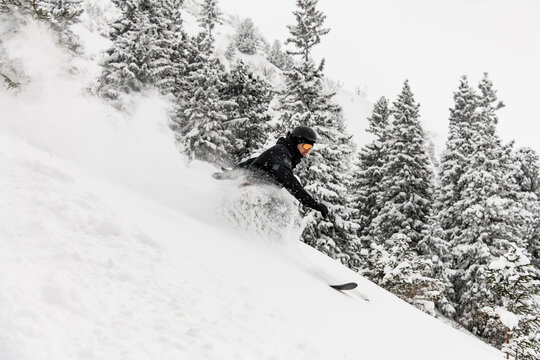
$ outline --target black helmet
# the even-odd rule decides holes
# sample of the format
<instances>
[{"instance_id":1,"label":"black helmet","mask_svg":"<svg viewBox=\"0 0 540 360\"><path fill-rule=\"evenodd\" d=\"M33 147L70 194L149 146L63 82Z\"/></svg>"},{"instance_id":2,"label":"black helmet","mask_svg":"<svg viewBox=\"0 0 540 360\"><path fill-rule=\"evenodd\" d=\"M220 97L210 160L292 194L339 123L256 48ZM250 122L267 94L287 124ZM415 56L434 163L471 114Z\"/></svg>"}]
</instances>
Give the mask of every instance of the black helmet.
<instances>
[{"instance_id":1,"label":"black helmet","mask_svg":"<svg viewBox=\"0 0 540 360\"><path fill-rule=\"evenodd\" d=\"M308 143L313 144L316 142L317 138L315 131L308 127L304 126L299 126L295 128L294 128L291 134L292 138L294 139L297 144L300 143Z\"/></svg>"}]
</instances>

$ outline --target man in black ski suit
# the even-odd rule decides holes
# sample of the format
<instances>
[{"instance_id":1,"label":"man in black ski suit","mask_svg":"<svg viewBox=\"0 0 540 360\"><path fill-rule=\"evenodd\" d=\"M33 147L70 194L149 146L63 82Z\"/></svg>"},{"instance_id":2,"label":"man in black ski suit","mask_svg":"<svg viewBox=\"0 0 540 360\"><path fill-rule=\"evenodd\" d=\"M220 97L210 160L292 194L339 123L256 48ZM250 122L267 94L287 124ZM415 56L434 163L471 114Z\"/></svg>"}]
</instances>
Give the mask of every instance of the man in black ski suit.
<instances>
[{"instance_id":1,"label":"man in black ski suit","mask_svg":"<svg viewBox=\"0 0 540 360\"><path fill-rule=\"evenodd\" d=\"M302 186L298 180L293 174L293 170L309 152L315 143L317 137L315 132L311 128L303 126L298 126L290 133L285 137L279 138L276 145L263 152L260 156L248 160L236 166L231 172L236 172L236 170L245 170L248 174L246 176L248 181L256 183L270 183L286 189L299 201L305 206L307 206L320 212L325 219L328 214L328 208L323 204L315 200ZM224 174L220 174L215 178L231 178L231 176Z\"/></svg>"}]
</instances>

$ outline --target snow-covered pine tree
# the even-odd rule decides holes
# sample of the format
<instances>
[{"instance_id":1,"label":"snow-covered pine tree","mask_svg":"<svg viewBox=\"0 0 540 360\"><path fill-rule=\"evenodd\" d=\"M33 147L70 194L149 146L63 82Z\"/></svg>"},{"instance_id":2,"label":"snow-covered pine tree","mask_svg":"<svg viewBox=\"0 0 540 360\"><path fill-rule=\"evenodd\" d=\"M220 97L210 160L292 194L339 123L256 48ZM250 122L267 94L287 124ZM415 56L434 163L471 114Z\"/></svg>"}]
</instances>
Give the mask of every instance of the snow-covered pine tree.
<instances>
[{"instance_id":1,"label":"snow-covered pine tree","mask_svg":"<svg viewBox=\"0 0 540 360\"><path fill-rule=\"evenodd\" d=\"M433 184L433 175L424 141L424 133L419 120L419 106L416 102L407 81L405 81L402 91L393 105L392 113L393 119L390 134L385 145L386 149L387 160L382 169L383 177L380 184L385 191L381 199L383 205L372 223L376 230L375 236L377 243L383 243L393 235L398 233L408 236L412 241L415 247L426 234L431 213Z\"/></svg>"},{"instance_id":2,"label":"snow-covered pine tree","mask_svg":"<svg viewBox=\"0 0 540 360\"><path fill-rule=\"evenodd\" d=\"M450 243L452 263L456 272L453 281L457 320L474 333L486 337L495 336L498 330L485 320L485 314L481 310L485 302L496 303L500 300L487 284L487 272L490 262L507 252L513 245L525 249L528 228L530 223L530 214L518 200L519 190L512 172L513 159L511 155L511 146L502 146L501 141L496 133L497 118L496 111L503 106L497 99L496 92L486 74L479 85L480 93L477 99L478 109L472 121L472 137L474 146L470 164L460 178L458 185L462 191L461 198L454 205L457 214L461 214L459 222Z\"/></svg>"},{"instance_id":3,"label":"snow-covered pine tree","mask_svg":"<svg viewBox=\"0 0 540 360\"><path fill-rule=\"evenodd\" d=\"M60 44L69 48L70 50L75 51L79 48L79 40L75 33L71 30L70 26L78 22L79 18L82 13L82 0L34 0L30 1L8 0L2 0L0 3L0 14L11 14L15 11L24 15L29 15L39 20L47 22L50 26L58 35L58 40Z\"/></svg>"},{"instance_id":4,"label":"snow-covered pine tree","mask_svg":"<svg viewBox=\"0 0 540 360\"><path fill-rule=\"evenodd\" d=\"M33 1L5 0L0 0L0 14L13 14L14 12L18 12L24 15L30 15L40 20L48 20L49 14L41 8Z\"/></svg>"},{"instance_id":5,"label":"snow-covered pine tree","mask_svg":"<svg viewBox=\"0 0 540 360\"><path fill-rule=\"evenodd\" d=\"M49 22L49 16L44 10L36 6L31 2L15 0L0 0L0 20L3 24L3 28L6 33L17 32L19 27L24 24L24 18L28 16L40 21ZM14 59L13 60L4 45L4 43L0 38L0 87L9 90L15 90L19 89L21 85L29 81L29 77L25 74L22 66Z\"/></svg>"},{"instance_id":6,"label":"snow-covered pine tree","mask_svg":"<svg viewBox=\"0 0 540 360\"><path fill-rule=\"evenodd\" d=\"M36 5L45 11L49 15L48 17L52 27L60 34L60 42L73 50L77 50L79 46L79 40L77 35L70 30L70 25L78 22L80 16L83 12L82 5L82 0L35 0Z\"/></svg>"},{"instance_id":7,"label":"snow-covered pine tree","mask_svg":"<svg viewBox=\"0 0 540 360\"><path fill-rule=\"evenodd\" d=\"M235 60L236 56L236 47L234 41L231 41L227 47L227 48L224 54L225 58L231 63Z\"/></svg>"},{"instance_id":8,"label":"snow-covered pine tree","mask_svg":"<svg viewBox=\"0 0 540 360\"><path fill-rule=\"evenodd\" d=\"M372 141L360 150L358 158L358 166L355 173L354 179L354 204L358 211L358 222L360 226L360 230L359 234L364 248L369 248L373 240L374 230L372 226L372 221L378 214L381 209L384 191L385 189L381 187L381 183L383 176L382 169L387 160L386 148L385 147L389 135L390 119L390 110L388 101L385 97L381 97L375 104L371 115L368 119L369 125L367 132L371 133L374 137Z\"/></svg>"},{"instance_id":9,"label":"snow-covered pine tree","mask_svg":"<svg viewBox=\"0 0 540 360\"><path fill-rule=\"evenodd\" d=\"M320 42L320 37L330 31L323 28L324 15L315 9L317 0L297 0L298 10L294 12L298 24L289 27L292 36L286 41L297 48L293 53L301 56L300 62L289 71L285 72L285 90L280 94L278 110L280 114L277 126L277 132L283 134L299 125L311 127L316 131L320 139L313 150L297 169L300 178L307 183L306 189L318 199L326 203L331 211L328 219L311 218L304 232L302 240L335 258L339 258L345 263L354 263L357 250L356 225L352 219L354 210L350 205L350 200L347 194L347 187L350 183L351 156L354 150L354 145L344 126L341 108L331 100L335 93L325 93L323 83L324 59L318 67L310 57L311 48Z\"/></svg>"},{"instance_id":10,"label":"snow-covered pine tree","mask_svg":"<svg viewBox=\"0 0 540 360\"><path fill-rule=\"evenodd\" d=\"M289 25L288 28L292 36L286 40L286 44L293 44L296 50L288 52L291 54L296 55L300 55L304 62L308 62L311 54L311 49L316 45L320 43L322 36L328 33L330 29L323 28L323 24L326 18L326 16L320 11L316 9L318 0L297 0L296 3L298 10L294 11L293 13L296 19L296 25Z\"/></svg>"},{"instance_id":11,"label":"snow-covered pine tree","mask_svg":"<svg viewBox=\"0 0 540 360\"><path fill-rule=\"evenodd\" d=\"M224 83L221 93L223 100L227 101L230 107L225 111L227 119L225 125L231 134L231 144L233 148L231 155L233 163L238 163L245 160L252 154L263 148L270 133L271 127L269 124L271 117L268 112L270 102L273 96L273 88L267 81L256 76L243 61L238 61L235 66L231 69L230 73L225 76Z\"/></svg>"},{"instance_id":12,"label":"snow-covered pine tree","mask_svg":"<svg viewBox=\"0 0 540 360\"><path fill-rule=\"evenodd\" d=\"M245 54L252 55L256 53L259 42L259 38L256 33L255 27L253 21L249 18L245 18L239 25L234 38L236 47L240 52Z\"/></svg>"},{"instance_id":13,"label":"snow-covered pine tree","mask_svg":"<svg viewBox=\"0 0 540 360\"><path fill-rule=\"evenodd\" d=\"M292 70L294 64L294 60L290 54L286 52L281 50L281 44L279 40L275 40L270 49L267 55L267 60L281 70L284 71Z\"/></svg>"},{"instance_id":14,"label":"snow-covered pine tree","mask_svg":"<svg viewBox=\"0 0 540 360\"><path fill-rule=\"evenodd\" d=\"M200 44L199 45L201 50L209 54L213 53L214 47L215 38L213 32L216 26L223 23L223 14L219 8L217 0L204 0L201 6L200 13L197 20L201 28L202 28L201 37L199 37Z\"/></svg>"},{"instance_id":15,"label":"snow-covered pine tree","mask_svg":"<svg viewBox=\"0 0 540 360\"><path fill-rule=\"evenodd\" d=\"M540 159L538 155L533 149L527 148L522 148L517 150L514 154L516 169L514 176L519 187L520 195L520 202L523 203L530 213L532 218L529 234L527 251L531 254L531 262L536 268L540 269L540 177Z\"/></svg>"},{"instance_id":16,"label":"snow-covered pine tree","mask_svg":"<svg viewBox=\"0 0 540 360\"><path fill-rule=\"evenodd\" d=\"M184 76L180 77L177 83L180 90L178 93L174 111L171 121L170 127L174 131L176 139L180 143L180 148L185 150L185 144L182 144L182 138L192 130L196 124L187 116L191 100L197 89L197 85L198 80L206 70L204 69L211 60L211 55L202 49L205 36L202 32L194 36L188 36L184 44L185 50L185 58L186 66Z\"/></svg>"},{"instance_id":17,"label":"snow-covered pine tree","mask_svg":"<svg viewBox=\"0 0 540 360\"><path fill-rule=\"evenodd\" d=\"M120 94L143 90L151 82L151 78L148 70L149 52L153 39L148 36L154 26L149 22L148 13L149 7L156 6L145 0L126 0L122 7L124 11L122 16L113 26L112 36L115 40L112 47L107 50L107 56L102 64L104 70L98 80L98 86L97 90L99 95L111 100L117 100Z\"/></svg>"},{"instance_id":18,"label":"snow-covered pine tree","mask_svg":"<svg viewBox=\"0 0 540 360\"><path fill-rule=\"evenodd\" d=\"M359 262L357 257L359 245L357 235L358 225L354 220L356 211L351 204L351 197L348 191L351 187L351 169L355 147L352 143L352 139L345 127L341 109L337 104L327 103L325 107L314 111L307 124L317 132L319 139L313 150L299 166L299 176L306 184L305 188L317 199L329 206L330 214L327 219L319 219L308 223L303 235L302 240L335 258L339 258L342 262L355 269Z\"/></svg>"},{"instance_id":19,"label":"snow-covered pine tree","mask_svg":"<svg viewBox=\"0 0 540 360\"><path fill-rule=\"evenodd\" d=\"M186 34L183 29L180 8L182 0L166 0L156 3L145 0L129 0L122 3L123 15L114 25L111 35L114 39L114 45L108 51L109 56L103 62L104 70L99 82L98 92L104 97L115 100L120 93L127 93L154 86L164 94L171 94L177 97L183 90L187 64Z\"/></svg>"},{"instance_id":20,"label":"snow-covered pine tree","mask_svg":"<svg viewBox=\"0 0 540 360\"><path fill-rule=\"evenodd\" d=\"M227 118L226 109L231 107L222 97L222 92L225 85L223 80L225 69L220 60L213 55L214 41L212 31L220 21L221 13L218 8L216 0L206 0L203 5L198 21L202 31L197 35L189 39L187 48L187 74L185 78L185 88L181 95L178 108L171 124L181 148L188 160L196 159L224 166L231 166L231 155L232 151L231 132L225 125Z\"/></svg>"},{"instance_id":21,"label":"snow-covered pine tree","mask_svg":"<svg viewBox=\"0 0 540 360\"><path fill-rule=\"evenodd\" d=\"M293 11L297 24L288 26L291 36L286 40L286 44L292 44L296 50L288 50L289 54L301 55L301 61L285 74L286 89L281 93L279 106L282 114L279 120L277 129L278 133L282 133L299 125L307 125L306 123L312 117L312 113L319 107L328 105L334 94L322 94L323 86L322 82L323 78L324 59L317 67L310 56L311 48L320 42L320 37L328 33L329 29L322 28L325 17L321 12L315 9L318 0L297 0L297 10ZM311 122L318 122L312 119Z\"/></svg>"},{"instance_id":22,"label":"snow-covered pine tree","mask_svg":"<svg viewBox=\"0 0 540 360\"><path fill-rule=\"evenodd\" d=\"M429 313L434 313L434 303L439 302L443 297L445 285L433 277L434 267L432 257L428 254L421 256L418 249L420 243L427 241L431 218L433 176L430 161L424 141L425 137L419 121L418 105L415 101L407 80L401 93L390 111L386 99L379 101L370 120L370 129L376 136L373 142L364 148L360 156L361 171L357 174L360 179L357 202L364 202L367 206L360 206L359 210L362 214L362 239L364 248L361 253L361 261L364 265L361 271L382 286L409 302ZM389 123L390 112L393 122Z\"/></svg>"},{"instance_id":23,"label":"snow-covered pine tree","mask_svg":"<svg viewBox=\"0 0 540 360\"><path fill-rule=\"evenodd\" d=\"M430 223L430 230L428 236L418 245L422 254L434 256L434 276L447 284L447 294L437 306L449 317L453 317L455 313L455 305L446 299L454 298L453 288L450 283L453 276L453 264L450 263L449 246L459 228L461 213L456 207L456 203L462 199L463 193L461 178L466 170L470 167L475 146L473 142L475 116L478 105L475 91L469 84L466 76L461 76L459 87L454 94L454 107L450 109L449 128L449 133L445 149L442 154L434 204L435 216Z\"/></svg>"},{"instance_id":24,"label":"snow-covered pine tree","mask_svg":"<svg viewBox=\"0 0 540 360\"><path fill-rule=\"evenodd\" d=\"M112 0L111 2L121 11L122 15L120 18L116 19L116 21L110 25L110 31L108 35L111 41L116 41L116 38L126 32L131 30L134 26L133 20L136 15L135 14L138 10L138 0Z\"/></svg>"},{"instance_id":25,"label":"snow-covered pine tree","mask_svg":"<svg viewBox=\"0 0 540 360\"><path fill-rule=\"evenodd\" d=\"M36 0L35 4L46 11L57 23L61 27L65 26L70 23L77 23L82 12L82 0Z\"/></svg>"},{"instance_id":26,"label":"snow-covered pine tree","mask_svg":"<svg viewBox=\"0 0 540 360\"><path fill-rule=\"evenodd\" d=\"M179 130L184 132L177 132L176 136L181 145L182 150L189 160L196 159L224 166L231 166L232 145L230 141L231 137L231 131L225 128L227 117L225 113L226 104L221 97L221 92L224 87L222 76L224 69L218 59L211 59L200 68L190 74L188 78L188 91L186 101L182 109L183 123L184 127Z\"/></svg>"},{"instance_id":27,"label":"snow-covered pine tree","mask_svg":"<svg viewBox=\"0 0 540 360\"><path fill-rule=\"evenodd\" d=\"M188 37L183 27L183 20L181 16L181 7L184 0L162 0L155 18L151 20L158 24L156 33L154 39L155 43L151 50L149 67L151 77L153 77L155 86L164 94L170 94L174 95L176 99L180 99L185 88L185 79L187 72L187 55L189 51L188 46L189 46Z\"/></svg>"},{"instance_id":28,"label":"snow-covered pine tree","mask_svg":"<svg viewBox=\"0 0 540 360\"><path fill-rule=\"evenodd\" d=\"M427 235L420 241L417 246L418 251L423 262L428 263L431 272L428 276L439 281L444 286L444 290L438 299L435 305L443 314L452 319L456 313L455 305L451 300L449 294L453 294L453 289L452 280L454 275L454 271L451 267L449 242L445 240L445 235L436 215L432 215L429 223Z\"/></svg>"},{"instance_id":29,"label":"snow-covered pine tree","mask_svg":"<svg viewBox=\"0 0 540 360\"><path fill-rule=\"evenodd\" d=\"M495 346L502 347L502 351L515 358L536 360L540 359L540 282L538 278L538 270L531 265L528 254L525 250L513 244L506 253L490 263L487 273L487 281L490 288L497 296L498 301L494 303L488 303L482 310L488 318L487 322L494 323L490 328L497 331L488 337Z\"/></svg>"},{"instance_id":30,"label":"snow-covered pine tree","mask_svg":"<svg viewBox=\"0 0 540 360\"><path fill-rule=\"evenodd\" d=\"M439 173L439 185L436 195L435 208L437 212L438 220L442 228L445 232L445 239L448 240L453 237L453 231L457 230L460 215L453 206L461 197L462 190L459 187L460 179L464 172L470 167L471 161L470 157L473 153L474 148L473 139L473 118L476 114L477 104L475 91L470 87L466 75L461 78L458 91L454 93L454 106L450 111L451 113L449 121L449 134L445 149L442 155Z\"/></svg>"},{"instance_id":31,"label":"snow-covered pine tree","mask_svg":"<svg viewBox=\"0 0 540 360\"><path fill-rule=\"evenodd\" d=\"M281 45L280 41L276 39L273 43L268 54L267 59L267 60L278 68L282 70L284 70L285 64L285 55L283 51L281 49Z\"/></svg>"},{"instance_id":32,"label":"snow-covered pine tree","mask_svg":"<svg viewBox=\"0 0 540 360\"><path fill-rule=\"evenodd\" d=\"M410 250L413 245L411 239L405 235L397 233L389 238L384 244L371 243L369 249L362 249L361 261L366 263L359 272L387 290L420 309L435 316L435 303L440 302L444 295L445 285L439 280L432 277L432 264L429 259L417 256L415 252Z\"/></svg>"},{"instance_id":33,"label":"snow-covered pine tree","mask_svg":"<svg viewBox=\"0 0 540 360\"><path fill-rule=\"evenodd\" d=\"M487 128L491 126L485 122L490 120L480 115L486 109L480 108L472 117L470 126L473 148L470 154L470 161L464 169L456 184L461 190L460 196L453 204L455 214L459 214L460 221L454 225L453 234L450 239L453 266L456 270L456 274L453 280L458 321L476 334L481 335L485 332L485 315L479 311L484 302L496 302L494 295L487 286L487 268L493 259L491 243L491 235L488 231L489 223L489 209L487 205L488 199L496 197L501 190L497 187L497 177L502 177L501 167L492 168L491 161L499 155L495 153L500 147L500 141L488 135ZM479 98L475 98L476 104L480 107Z\"/></svg>"},{"instance_id":34,"label":"snow-covered pine tree","mask_svg":"<svg viewBox=\"0 0 540 360\"><path fill-rule=\"evenodd\" d=\"M282 69L280 70L287 71L292 70L295 65L295 60L292 55L287 52L284 52L283 57L284 55L284 64Z\"/></svg>"},{"instance_id":35,"label":"snow-covered pine tree","mask_svg":"<svg viewBox=\"0 0 540 360\"><path fill-rule=\"evenodd\" d=\"M516 161L520 170L517 180L521 191L525 191L540 195L540 158L536 151L531 148L524 147L517 150L515 154Z\"/></svg>"}]
</instances>

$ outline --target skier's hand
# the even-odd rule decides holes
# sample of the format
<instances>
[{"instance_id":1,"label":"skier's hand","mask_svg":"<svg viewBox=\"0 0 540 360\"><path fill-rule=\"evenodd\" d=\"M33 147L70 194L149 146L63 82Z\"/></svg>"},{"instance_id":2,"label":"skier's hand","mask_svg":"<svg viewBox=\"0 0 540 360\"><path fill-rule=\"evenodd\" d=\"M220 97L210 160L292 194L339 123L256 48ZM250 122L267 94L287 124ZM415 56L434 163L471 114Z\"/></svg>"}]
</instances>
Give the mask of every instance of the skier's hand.
<instances>
[{"instance_id":1,"label":"skier's hand","mask_svg":"<svg viewBox=\"0 0 540 360\"><path fill-rule=\"evenodd\" d=\"M323 218L327 218L329 211L326 205L319 203L318 205L318 209L316 210L320 211Z\"/></svg>"}]
</instances>

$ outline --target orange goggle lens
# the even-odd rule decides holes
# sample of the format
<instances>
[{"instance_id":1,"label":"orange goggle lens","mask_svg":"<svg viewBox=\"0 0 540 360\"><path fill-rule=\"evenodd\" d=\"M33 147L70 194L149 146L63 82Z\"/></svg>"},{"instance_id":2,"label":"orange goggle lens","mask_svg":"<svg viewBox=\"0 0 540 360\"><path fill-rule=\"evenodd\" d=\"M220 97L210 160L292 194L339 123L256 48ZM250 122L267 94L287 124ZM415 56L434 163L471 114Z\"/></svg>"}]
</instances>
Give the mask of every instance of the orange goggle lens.
<instances>
[{"instance_id":1,"label":"orange goggle lens","mask_svg":"<svg viewBox=\"0 0 540 360\"><path fill-rule=\"evenodd\" d=\"M302 145L303 149L308 150L310 150L313 146L312 144L308 144L306 143Z\"/></svg>"}]
</instances>

